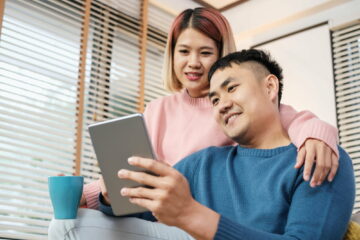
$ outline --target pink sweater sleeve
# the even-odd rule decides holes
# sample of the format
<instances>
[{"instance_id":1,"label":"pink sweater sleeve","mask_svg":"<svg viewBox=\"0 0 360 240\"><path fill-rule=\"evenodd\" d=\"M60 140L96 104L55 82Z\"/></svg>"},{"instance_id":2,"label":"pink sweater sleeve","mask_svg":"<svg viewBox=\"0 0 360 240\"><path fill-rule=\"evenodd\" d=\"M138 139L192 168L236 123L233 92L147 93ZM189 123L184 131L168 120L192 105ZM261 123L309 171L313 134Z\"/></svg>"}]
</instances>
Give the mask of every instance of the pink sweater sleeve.
<instances>
[{"instance_id":1,"label":"pink sweater sleeve","mask_svg":"<svg viewBox=\"0 0 360 240\"><path fill-rule=\"evenodd\" d=\"M281 119L283 126L288 132L289 136L291 140L298 149L303 145L308 138L312 138L320 140L326 143L334 152L338 157L339 155L337 146L338 138L338 130L331 125L321 120L315 115L308 111L304 111L298 112L294 110L291 106L287 105L281 104L280 109L280 113Z\"/></svg>"},{"instance_id":2,"label":"pink sweater sleeve","mask_svg":"<svg viewBox=\"0 0 360 240\"><path fill-rule=\"evenodd\" d=\"M84 185L83 193L86 200L86 204L88 208L93 209L98 209L99 206L98 199L100 191L101 191L99 183L99 180Z\"/></svg>"}]
</instances>

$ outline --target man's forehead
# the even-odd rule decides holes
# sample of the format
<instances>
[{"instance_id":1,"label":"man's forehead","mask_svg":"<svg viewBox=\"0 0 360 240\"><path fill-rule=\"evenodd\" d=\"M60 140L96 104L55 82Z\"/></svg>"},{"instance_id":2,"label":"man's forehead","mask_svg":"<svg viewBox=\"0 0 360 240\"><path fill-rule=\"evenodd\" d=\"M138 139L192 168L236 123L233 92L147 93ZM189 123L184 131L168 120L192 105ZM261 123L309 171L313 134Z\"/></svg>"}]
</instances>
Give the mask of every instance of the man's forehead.
<instances>
[{"instance_id":1,"label":"man's forehead","mask_svg":"<svg viewBox=\"0 0 360 240\"><path fill-rule=\"evenodd\" d=\"M249 73L258 76L256 77L261 77L265 76L269 74L269 72L264 66L257 62L253 61L246 61L248 62L236 63L231 63L231 65L226 67L225 68L216 70L210 82L210 89L213 82L213 85L221 84L221 80L223 81L229 77L233 77L234 78L242 73L248 72Z\"/></svg>"},{"instance_id":2,"label":"man's forehead","mask_svg":"<svg viewBox=\"0 0 360 240\"><path fill-rule=\"evenodd\" d=\"M224 69L219 69L214 73L210 82L210 89L212 89L219 88L222 82L223 82L229 78L230 78L230 71L227 70L229 69L228 67Z\"/></svg>"},{"instance_id":3,"label":"man's forehead","mask_svg":"<svg viewBox=\"0 0 360 240\"><path fill-rule=\"evenodd\" d=\"M215 95L217 94L217 92L223 88L224 88L232 82L235 81L235 77L233 73L230 69L231 68L224 68L224 69L216 71L213 76L210 82L210 87L209 96L210 98Z\"/></svg>"},{"instance_id":4,"label":"man's forehead","mask_svg":"<svg viewBox=\"0 0 360 240\"><path fill-rule=\"evenodd\" d=\"M210 89L213 88L220 88L232 81L234 81L237 75L239 69L240 71L239 65L232 64L231 66L223 68L224 69L219 69L214 73L210 82Z\"/></svg>"}]
</instances>

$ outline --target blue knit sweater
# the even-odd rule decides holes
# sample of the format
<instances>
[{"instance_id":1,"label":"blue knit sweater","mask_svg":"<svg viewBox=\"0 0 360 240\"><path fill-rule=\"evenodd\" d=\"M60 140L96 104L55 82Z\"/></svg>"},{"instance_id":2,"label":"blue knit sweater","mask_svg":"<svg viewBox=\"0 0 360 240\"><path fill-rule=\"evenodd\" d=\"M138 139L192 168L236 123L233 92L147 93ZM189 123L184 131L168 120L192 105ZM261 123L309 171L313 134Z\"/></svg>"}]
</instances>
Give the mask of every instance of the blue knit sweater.
<instances>
[{"instance_id":1,"label":"blue knit sweater","mask_svg":"<svg viewBox=\"0 0 360 240\"><path fill-rule=\"evenodd\" d=\"M338 173L332 183L325 182L319 187L311 188L308 182L304 182L302 177L303 169L294 169L297 152L296 146L291 145L268 150L249 149L238 146L212 147L205 149L191 155L174 166L188 179L193 197L202 204L218 212L221 216L215 238L223 240L232 239L245 240L305 240L309 239L340 240L345 233L351 214L354 201L355 190L353 170L351 160L344 150L339 148L340 156ZM146 213L138 216L148 220L155 220L150 214ZM108 212L102 204L103 211Z\"/></svg>"},{"instance_id":2,"label":"blue knit sweater","mask_svg":"<svg viewBox=\"0 0 360 240\"><path fill-rule=\"evenodd\" d=\"M326 240L341 239L345 232L350 218L354 201L354 178L351 160L345 152L340 148L340 164L337 175L332 183L325 182L320 187L312 188L303 179L303 169L298 170L293 168L297 154L296 146L291 145L268 150L249 149L238 146L218 147L211 147L191 155L178 163L175 167L186 176L190 184L193 196L197 201L219 213L221 217L215 239L263 240L282 239L322 239Z\"/></svg>"}]
</instances>

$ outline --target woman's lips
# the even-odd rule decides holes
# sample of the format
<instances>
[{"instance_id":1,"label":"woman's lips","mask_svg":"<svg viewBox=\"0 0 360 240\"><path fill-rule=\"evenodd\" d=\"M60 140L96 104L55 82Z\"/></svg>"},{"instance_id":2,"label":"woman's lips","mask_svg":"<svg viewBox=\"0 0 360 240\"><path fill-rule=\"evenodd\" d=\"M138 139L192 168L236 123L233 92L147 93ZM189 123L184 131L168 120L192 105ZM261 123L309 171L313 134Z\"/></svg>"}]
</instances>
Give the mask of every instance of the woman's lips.
<instances>
[{"instance_id":1,"label":"woman's lips","mask_svg":"<svg viewBox=\"0 0 360 240\"><path fill-rule=\"evenodd\" d=\"M196 81L200 79L202 75L201 73L187 73L185 74L187 79L191 81Z\"/></svg>"}]
</instances>

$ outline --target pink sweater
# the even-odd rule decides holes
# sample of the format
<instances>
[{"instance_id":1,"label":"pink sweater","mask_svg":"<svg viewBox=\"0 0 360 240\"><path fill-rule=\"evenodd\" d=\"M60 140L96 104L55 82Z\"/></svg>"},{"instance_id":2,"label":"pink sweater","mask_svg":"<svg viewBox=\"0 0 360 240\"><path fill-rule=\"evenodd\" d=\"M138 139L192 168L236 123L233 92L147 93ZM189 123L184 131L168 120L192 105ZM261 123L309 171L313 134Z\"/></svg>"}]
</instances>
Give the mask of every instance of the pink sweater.
<instances>
[{"instance_id":1,"label":"pink sweater","mask_svg":"<svg viewBox=\"0 0 360 240\"><path fill-rule=\"evenodd\" d=\"M158 160L174 165L183 158L201 149L211 146L221 146L234 144L234 142L228 138L217 124L212 114L212 107L208 97L200 98L191 98L184 89L181 92L155 100L147 105L144 114L145 120L152 143ZM281 104L280 113L283 126L287 130L291 140L299 149L307 138L313 138L321 140L328 144L338 156L337 143L338 133L336 128L318 119L315 115L308 111L297 112L290 106ZM84 186L84 195L86 199L88 208L98 209L98 197L100 190L98 180Z\"/></svg>"}]
</instances>

